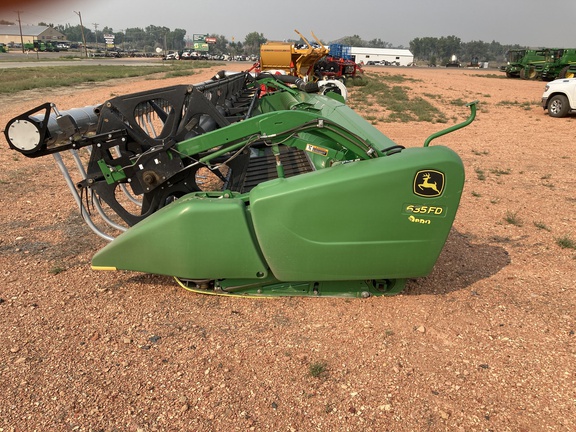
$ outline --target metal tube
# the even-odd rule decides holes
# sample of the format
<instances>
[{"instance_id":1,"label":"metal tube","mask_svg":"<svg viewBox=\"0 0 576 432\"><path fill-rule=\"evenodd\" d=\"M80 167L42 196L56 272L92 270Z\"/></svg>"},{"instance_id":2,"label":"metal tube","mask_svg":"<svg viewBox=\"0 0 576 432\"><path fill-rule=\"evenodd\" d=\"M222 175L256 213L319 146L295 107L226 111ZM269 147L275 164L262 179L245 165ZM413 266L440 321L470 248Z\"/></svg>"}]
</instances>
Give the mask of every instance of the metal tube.
<instances>
[{"instance_id":1,"label":"metal tube","mask_svg":"<svg viewBox=\"0 0 576 432\"><path fill-rule=\"evenodd\" d=\"M104 239L108 241L114 240L114 237L107 234L101 231L94 223L91 218L80 197L70 176L67 168L62 159L61 155L58 153L54 153L53 156L61 172L64 177L70 191L73 197L81 212L82 217L90 228L99 236Z\"/></svg>"},{"instance_id":2,"label":"metal tube","mask_svg":"<svg viewBox=\"0 0 576 432\"><path fill-rule=\"evenodd\" d=\"M68 142L70 137L68 131L63 131L58 123L57 119L61 116L70 116L74 121L78 129L76 132L80 134L84 135L90 132L95 132L98 121L98 116L95 111L100 105L96 105L94 106L88 106L81 108L75 108L60 112L59 115L55 113L51 113L48 122L47 127L49 132L50 138L46 144L53 144L64 141ZM33 119L40 121L35 115Z\"/></svg>"}]
</instances>

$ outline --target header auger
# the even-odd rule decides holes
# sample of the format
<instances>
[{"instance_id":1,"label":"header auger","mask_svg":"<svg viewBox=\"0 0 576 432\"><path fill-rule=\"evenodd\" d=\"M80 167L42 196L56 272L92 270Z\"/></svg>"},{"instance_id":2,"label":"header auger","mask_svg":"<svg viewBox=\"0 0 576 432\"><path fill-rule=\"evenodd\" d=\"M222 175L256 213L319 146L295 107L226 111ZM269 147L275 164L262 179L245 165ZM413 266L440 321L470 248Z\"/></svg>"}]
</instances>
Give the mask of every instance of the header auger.
<instances>
[{"instance_id":1,"label":"header auger","mask_svg":"<svg viewBox=\"0 0 576 432\"><path fill-rule=\"evenodd\" d=\"M309 84L301 86L280 75L221 72L210 80L194 85L180 85L116 97L96 106L59 112L53 104L44 104L9 121L4 131L11 148L31 158L53 155L89 227L110 242L92 258L93 269L119 269L174 276L187 289L215 294L269 296L333 296L362 297L400 293L407 278L426 276L431 271L443 247L455 217L464 184L464 168L457 154L444 146L400 147L346 106L342 97Z\"/></svg>"}]
</instances>

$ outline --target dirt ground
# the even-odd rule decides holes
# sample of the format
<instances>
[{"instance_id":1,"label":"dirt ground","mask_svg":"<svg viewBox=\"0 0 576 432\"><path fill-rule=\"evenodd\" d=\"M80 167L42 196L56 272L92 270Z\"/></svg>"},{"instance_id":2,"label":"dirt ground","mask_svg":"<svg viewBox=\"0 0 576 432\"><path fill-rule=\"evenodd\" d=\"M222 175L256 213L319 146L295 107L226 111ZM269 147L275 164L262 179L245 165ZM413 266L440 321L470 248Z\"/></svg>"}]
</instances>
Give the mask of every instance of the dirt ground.
<instances>
[{"instance_id":1,"label":"dirt ground","mask_svg":"<svg viewBox=\"0 0 576 432\"><path fill-rule=\"evenodd\" d=\"M171 278L127 272L95 272L90 269L91 256L106 243L85 227L52 158L27 159L9 149L2 133L0 149L0 431L440 431L576 431L576 250L559 246L576 240L575 119L550 119L538 105L545 83L498 78L498 70L372 68L367 73L405 74L411 95L426 98L445 113L449 123L381 123L377 126L394 141L407 147L421 146L430 134L464 120L470 111L457 101L479 100L477 119L468 127L431 142L452 147L464 160L467 178L459 212L441 257L429 277L409 281L406 290L398 296L363 299L291 298L259 300L199 295L182 290ZM61 110L100 103L116 95L178 83L195 83L211 77L222 66L187 77L164 80L129 80L54 91L29 92L2 98L1 129L14 116L44 102L55 102Z\"/></svg>"}]
</instances>

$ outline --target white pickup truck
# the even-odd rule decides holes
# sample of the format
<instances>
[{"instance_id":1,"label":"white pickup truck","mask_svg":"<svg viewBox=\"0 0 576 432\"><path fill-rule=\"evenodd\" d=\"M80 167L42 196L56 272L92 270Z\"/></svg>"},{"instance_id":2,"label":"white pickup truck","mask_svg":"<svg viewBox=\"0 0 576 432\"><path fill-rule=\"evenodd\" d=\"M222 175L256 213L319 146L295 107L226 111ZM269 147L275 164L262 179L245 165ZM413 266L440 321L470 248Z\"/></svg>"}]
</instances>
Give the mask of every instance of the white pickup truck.
<instances>
[{"instance_id":1,"label":"white pickup truck","mask_svg":"<svg viewBox=\"0 0 576 432\"><path fill-rule=\"evenodd\" d=\"M576 111L576 78L565 78L552 81L546 85L542 98L542 106L544 110L548 110L548 114L552 117L565 117L570 113Z\"/></svg>"}]
</instances>

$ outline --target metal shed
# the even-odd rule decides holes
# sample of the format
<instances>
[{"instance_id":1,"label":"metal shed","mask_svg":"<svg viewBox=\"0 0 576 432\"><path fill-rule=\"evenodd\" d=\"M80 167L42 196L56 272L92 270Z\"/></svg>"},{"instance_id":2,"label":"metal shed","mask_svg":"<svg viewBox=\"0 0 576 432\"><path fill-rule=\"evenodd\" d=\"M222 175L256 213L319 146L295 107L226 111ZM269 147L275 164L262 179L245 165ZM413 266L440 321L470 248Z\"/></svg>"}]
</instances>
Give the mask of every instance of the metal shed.
<instances>
[{"instance_id":1,"label":"metal shed","mask_svg":"<svg viewBox=\"0 0 576 432\"><path fill-rule=\"evenodd\" d=\"M21 30L18 25L0 25L0 42L7 44L33 43L35 41L62 41L66 40L65 35L51 27L45 26L22 25Z\"/></svg>"}]
</instances>

